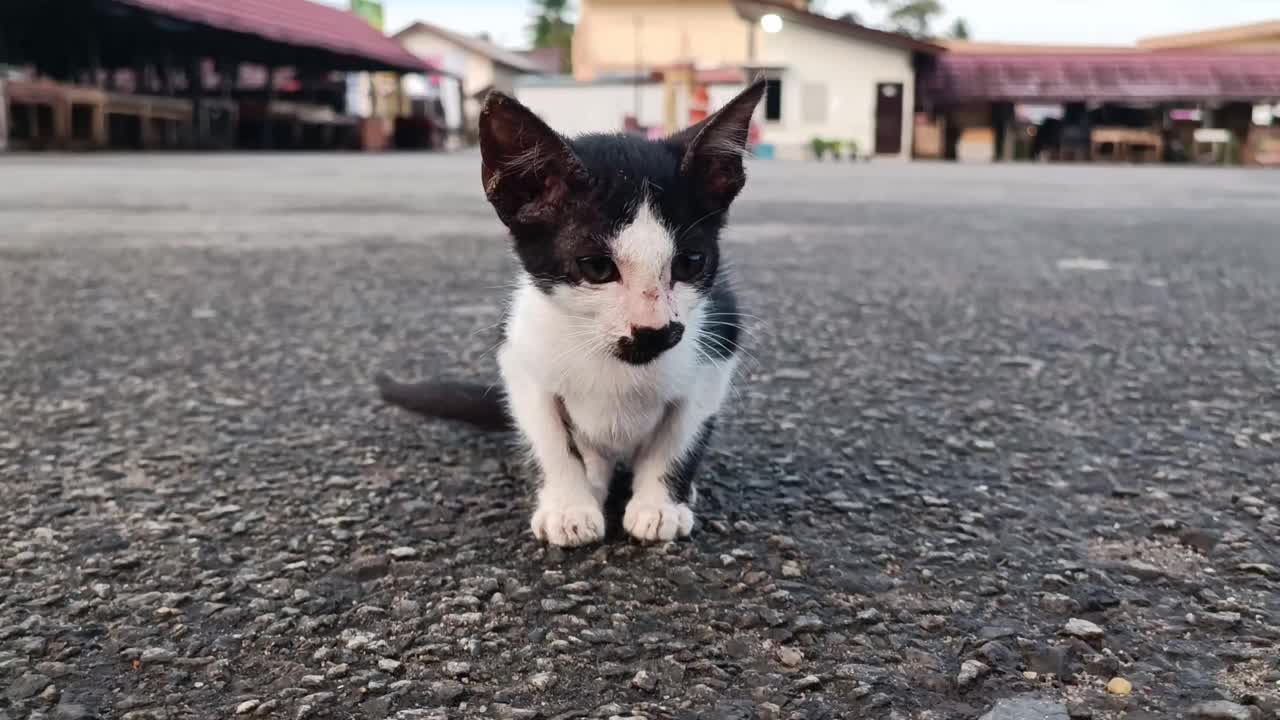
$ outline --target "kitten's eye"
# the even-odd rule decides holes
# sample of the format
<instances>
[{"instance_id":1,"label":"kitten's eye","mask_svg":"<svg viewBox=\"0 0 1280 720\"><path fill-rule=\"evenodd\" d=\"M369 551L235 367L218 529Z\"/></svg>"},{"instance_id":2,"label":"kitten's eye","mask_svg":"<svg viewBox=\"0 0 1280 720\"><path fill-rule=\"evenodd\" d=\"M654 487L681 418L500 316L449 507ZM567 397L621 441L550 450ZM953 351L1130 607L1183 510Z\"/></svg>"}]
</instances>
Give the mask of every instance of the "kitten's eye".
<instances>
[{"instance_id":1,"label":"kitten's eye","mask_svg":"<svg viewBox=\"0 0 1280 720\"><path fill-rule=\"evenodd\" d=\"M672 264L672 276L674 281L688 282L701 274L705 266L705 255L700 252L685 252L676 256Z\"/></svg>"},{"instance_id":2,"label":"kitten's eye","mask_svg":"<svg viewBox=\"0 0 1280 720\"><path fill-rule=\"evenodd\" d=\"M588 256L577 259L578 268L585 280L594 284L601 284L611 282L618 279L618 274L616 266L608 256Z\"/></svg>"}]
</instances>

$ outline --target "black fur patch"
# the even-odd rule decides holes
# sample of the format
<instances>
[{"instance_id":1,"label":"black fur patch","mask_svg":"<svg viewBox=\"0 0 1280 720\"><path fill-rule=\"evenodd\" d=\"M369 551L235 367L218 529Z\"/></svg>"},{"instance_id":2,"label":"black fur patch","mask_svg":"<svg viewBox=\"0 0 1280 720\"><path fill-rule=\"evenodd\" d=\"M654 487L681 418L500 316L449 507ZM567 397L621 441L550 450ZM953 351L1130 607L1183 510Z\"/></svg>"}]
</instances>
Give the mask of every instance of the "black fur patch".
<instances>
[{"instance_id":1,"label":"black fur patch","mask_svg":"<svg viewBox=\"0 0 1280 720\"><path fill-rule=\"evenodd\" d=\"M699 465L709 443L711 435L714 429L714 418L708 418L700 429L690 448L683 458L663 476L671 498L675 503L686 503L690 500L694 483Z\"/></svg>"},{"instance_id":2,"label":"black fur patch","mask_svg":"<svg viewBox=\"0 0 1280 720\"><path fill-rule=\"evenodd\" d=\"M646 200L673 234L677 251L702 253L706 258L704 270L691 284L705 292L714 286L719 260L718 240L730 204L746 182L743 163L751 114L765 91L760 80L705 121L663 141L652 141L638 136L591 134L569 140L555 133L530 110L511 98L492 92L479 119L485 193L511 232L517 256L537 287L547 291L559 284L580 284L585 282L578 267L577 258L611 254L609 244L635 218L639 203Z\"/></svg>"},{"instance_id":3,"label":"black fur patch","mask_svg":"<svg viewBox=\"0 0 1280 720\"><path fill-rule=\"evenodd\" d=\"M504 432L515 429L504 402L502 389L492 385L471 384L442 381L414 383L401 383L385 373L380 373L374 377L382 398L388 403L430 417L465 422L485 431Z\"/></svg>"},{"instance_id":4,"label":"black fur patch","mask_svg":"<svg viewBox=\"0 0 1280 720\"><path fill-rule=\"evenodd\" d=\"M562 397L557 395L555 399L558 412L567 437L567 448L571 456L579 462L585 464L580 450L578 447L574 438L574 431L575 427Z\"/></svg>"},{"instance_id":5,"label":"black fur patch","mask_svg":"<svg viewBox=\"0 0 1280 720\"><path fill-rule=\"evenodd\" d=\"M683 148L673 142L657 142L626 135L588 135L565 141L579 162L587 169L588 184L585 192L565 201L564 221L559 227L519 226L512 228L517 255L537 287L548 292L557 284L581 284L585 282L576 264L579 257L612 254L611 241L634 220L641 202L646 200L657 217L671 230L677 252L701 252L706 258L705 271L692 283L704 292L714 285L719 264L719 235L727 220L726 210L710 206L697 195L697 184L678 173Z\"/></svg>"}]
</instances>

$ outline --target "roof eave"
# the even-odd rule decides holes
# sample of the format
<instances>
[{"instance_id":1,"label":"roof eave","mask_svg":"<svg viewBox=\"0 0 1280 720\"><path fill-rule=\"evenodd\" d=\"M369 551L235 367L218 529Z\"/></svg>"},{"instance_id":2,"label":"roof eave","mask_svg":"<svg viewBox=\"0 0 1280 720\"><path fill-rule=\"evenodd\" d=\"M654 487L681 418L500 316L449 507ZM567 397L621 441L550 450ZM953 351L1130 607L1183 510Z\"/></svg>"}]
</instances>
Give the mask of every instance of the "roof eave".
<instances>
[{"instance_id":1,"label":"roof eave","mask_svg":"<svg viewBox=\"0 0 1280 720\"><path fill-rule=\"evenodd\" d=\"M402 42L403 38L415 32L424 32L452 43L467 51L481 56L500 66L526 74L545 74L543 70L532 63L517 63L496 53L487 51L480 46L481 40L477 38L469 38L459 33L420 21L416 21L390 36L398 42Z\"/></svg>"},{"instance_id":2,"label":"roof eave","mask_svg":"<svg viewBox=\"0 0 1280 720\"><path fill-rule=\"evenodd\" d=\"M735 9L740 17L753 22L768 14L776 14L804 26L848 38L930 55L938 55L947 52L947 48L941 45L857 24L849 23L768 0L734 0Z\"/></svg>"}]
</instances>

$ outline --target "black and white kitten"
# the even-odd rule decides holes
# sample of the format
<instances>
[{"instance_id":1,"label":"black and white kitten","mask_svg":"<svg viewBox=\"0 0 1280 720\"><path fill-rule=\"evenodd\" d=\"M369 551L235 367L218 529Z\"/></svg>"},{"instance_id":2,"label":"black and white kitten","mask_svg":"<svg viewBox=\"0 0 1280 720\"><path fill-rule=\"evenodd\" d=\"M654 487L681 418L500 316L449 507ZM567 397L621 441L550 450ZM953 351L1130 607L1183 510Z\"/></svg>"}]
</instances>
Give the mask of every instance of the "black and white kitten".
<instances>
[{"instance_id":1,"label":"black and white kitten","mask_svg":"<svg viewBox=\"0 0 1280 720\"><path fill-rule=\"evenodd\" d=\"M695 472L736 371L740 313L723 275L718 239L731 203L744 186L749 125L766 85L759 80L708 119L662 142L623 135L590 135L565 140L514 98L491 93L479 119L484 192L512 236L522 268L498 358L506 393L485 394L484 388L438 383L404 385L382 375L378 381L386 401L435 417L459 420L492 430L513 427L522 435L542 476L531 526L536 537L558 546L580 545L604 538L603 507L616 464L631 468L633 490L622 519L626 532L643 541L668 541L692 532Z\"/></svg>"}]
</instances>

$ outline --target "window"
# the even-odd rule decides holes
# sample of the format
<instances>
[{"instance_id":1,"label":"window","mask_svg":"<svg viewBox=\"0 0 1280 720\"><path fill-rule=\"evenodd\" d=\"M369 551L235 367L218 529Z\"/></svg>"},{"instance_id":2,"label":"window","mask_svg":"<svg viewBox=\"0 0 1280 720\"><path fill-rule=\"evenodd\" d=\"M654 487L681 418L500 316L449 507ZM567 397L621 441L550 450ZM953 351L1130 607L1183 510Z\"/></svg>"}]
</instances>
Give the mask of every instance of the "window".
<instances>
[{"instance_id":1,"label":"window","mask_svg":"<svg viewBox=\"0 0 1280 720\"><path fill-rule=\"evenodd\" d=\"M827 88L825 84L805 84L802 88L802 121L807 124L823 124L827 122L828 107Z\"/></svg>"},{"instance_id":2,"label":"window","mask_svg":"<svg viewBox=\"0 0 1280 720\"><path fill-rule=\"evenodd\" d=\"M781 120L782 114L782 80L774 78L766 80L765 117L766 120L775 122Z\"/></svg>"}]
</instances>

